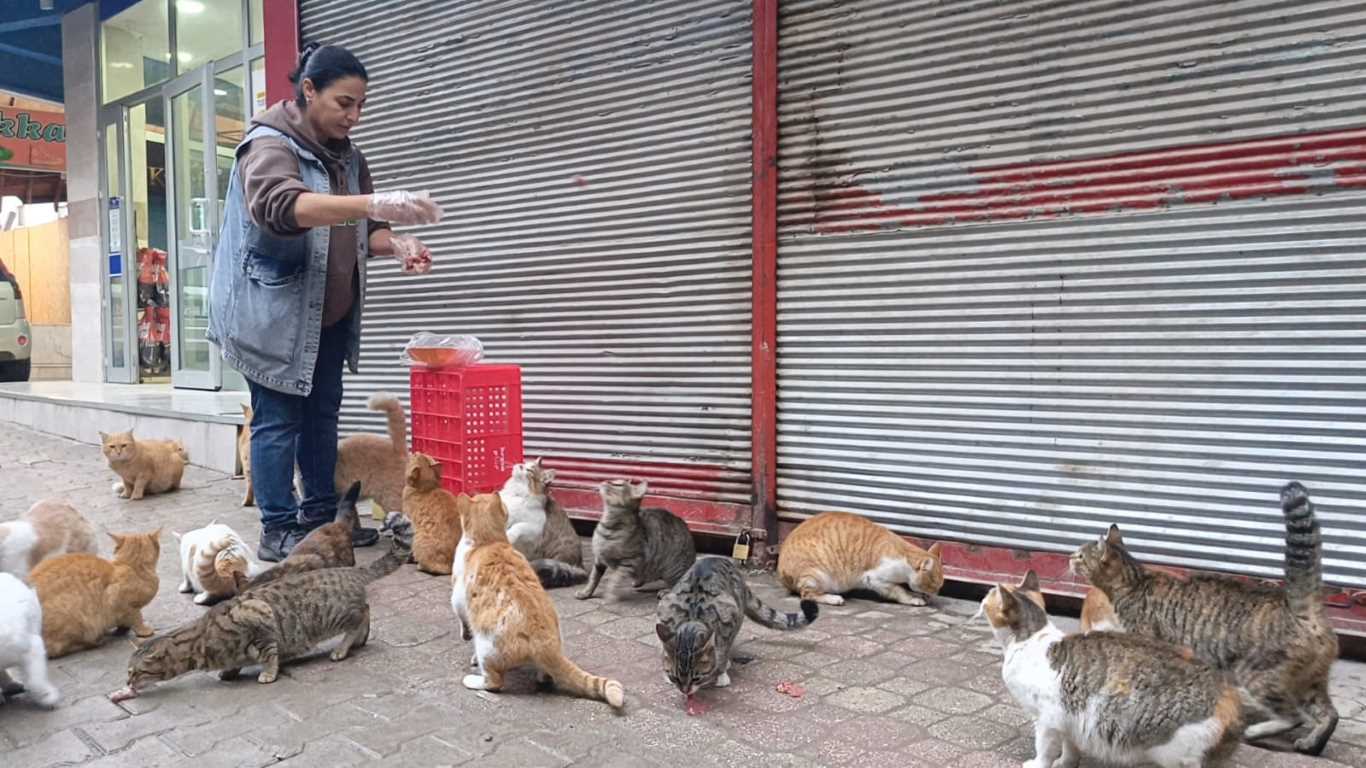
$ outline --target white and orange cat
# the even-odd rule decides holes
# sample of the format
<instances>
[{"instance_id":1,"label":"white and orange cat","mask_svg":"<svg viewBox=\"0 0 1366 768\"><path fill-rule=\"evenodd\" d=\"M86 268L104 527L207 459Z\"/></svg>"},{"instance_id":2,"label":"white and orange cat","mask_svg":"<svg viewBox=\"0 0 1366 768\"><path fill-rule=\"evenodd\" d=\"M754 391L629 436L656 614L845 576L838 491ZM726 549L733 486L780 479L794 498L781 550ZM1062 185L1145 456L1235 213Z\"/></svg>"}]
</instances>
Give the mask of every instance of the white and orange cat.
<instances>
[{"instance_id":1,"label":"white and orange cat","mask_svg":"<svg viewBox=\"0 0 1366 768\"><path fill-rule=\"evenodd\" d=\"M466 506L462 511L462 537L453 562L451 606L461 624L463 639L474 639L474 664L480 673L464 676L463 685L474 690L500 691L507 672L520 667L535 667L540 683L551 681L561 689L576 696L601 700L618 709L624 706L624 690L619 681L589 674L564 656L558 616L554 606L525 557L512 547L506 535L507 514L501 505Z\"/></svg>"},{"instance_id":2,"label":"white and orange cat","mask_svg":"<svg viewBox=\"0 0 1366 768\"><path fill-rule=\"evenodd\" d=\"M925 606L928 596L936 595L943 586L943 571L939 543L923 550L883 527L861 516L839 512L819 514L803 522L783 541L778 564L778 575L785 587L803 599L831 605L844 604L843 593L859 590L871 591L885 598L906 605Z\"/></svg>"},{"instance_id":3,"label":"white and orange cat","mask_svg":"<svg viewBox=\"0 0 1366 768\"><path fill-rule=\"evenodd\" d=\"M207 526L182 534L172 532L179 544L182 579L180 593L195 593L194 602L200 605L208 605L233 596L242 591L249 580L264 570L263 566L253 560L248 547L241 537L229 526L213 521Z\"/></svg>"},{"instance_id":4,"label":"white and orange cat","mask_svg":"<svg viewBox=\"0 0 1366 768\"><path fill-rule=\"evenodd\" d=\"M102 449L110 467L122 480L114 485L114 491L119 497L134 500L142 499L146 493L159 494L179 489L185 468L188 463L188 453L179 440L138 440L131 431L113 434L99 433L103 444Z\"/></svg>"},{"instance_id":5,"label":"white and orange cat","mask_svg":"<svg viewBox=\"0 0 1366 768\"><path fill-rule=\"evenodd\" d=\"M77 510L67 504L54 501L39 501L17 520L0 523L0 572L9 573L22 580L27 580L31 570L46 558L73 552L95 553L97 548L94 528Z\"/></svg>"}]
</instances>

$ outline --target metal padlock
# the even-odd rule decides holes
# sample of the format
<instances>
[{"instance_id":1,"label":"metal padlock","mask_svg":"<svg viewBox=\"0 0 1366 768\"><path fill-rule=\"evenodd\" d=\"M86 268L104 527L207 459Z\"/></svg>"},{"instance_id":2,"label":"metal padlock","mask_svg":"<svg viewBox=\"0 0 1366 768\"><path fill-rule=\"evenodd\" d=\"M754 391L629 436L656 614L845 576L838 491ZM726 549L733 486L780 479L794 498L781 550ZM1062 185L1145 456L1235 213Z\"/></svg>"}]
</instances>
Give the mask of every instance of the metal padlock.
<instances>
[{"instance_id":1,"label":"metal padlock","mask_svg":"<svg viewBox=\"0 0 1366 768\"><path fill-rule=\"evenodd\" d=\"M737 560L743 561L748 559L750 553L751 539L750 531L745 530L738 535L733 548L732 557Z\"/></svg>"}]
</instances>

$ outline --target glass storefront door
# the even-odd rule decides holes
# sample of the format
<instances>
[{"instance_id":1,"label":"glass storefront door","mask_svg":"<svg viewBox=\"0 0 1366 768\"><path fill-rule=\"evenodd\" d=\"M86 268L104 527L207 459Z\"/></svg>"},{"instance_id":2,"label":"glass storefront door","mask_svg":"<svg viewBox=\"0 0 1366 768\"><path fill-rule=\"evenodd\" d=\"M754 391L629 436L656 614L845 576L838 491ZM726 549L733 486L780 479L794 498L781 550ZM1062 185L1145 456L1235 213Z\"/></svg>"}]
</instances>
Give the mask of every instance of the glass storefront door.
<instances>
[{"instance_id":1,"label":"glass storefront door","mask_svg":"<svg viewBox=\"0 0 1366 768\"><path fill-rule=\"evenodd\" d=\"M99 130L105 161L100 178L101 223L103 250L101 261L104 267L101 303L107 331L104 341L105 355L105 380L112 383L138 383L139 373L134 334L135 321L129 285L135 284L136 274L130 276L127 244L130 240L130 229L128 225L129 193L127 184L128 172L124 164L127 158L127 113L122 107L116 105L101 110Z\"/></svg>"},{"instance_id":2,"label":"glass storefront door","mask_svg":"<svg viewBox=\"0 0 1366 768\"><path fill-rule=\"evenodd\" d=\"M173 331L172 380L175 387L216 390L221 387L221 358L206 337L208 322L208 297L218 204L216 145L212 79L209 68L202 68L179 78L167 87L171 130L169 173L171 177L171 225L175 233L170 256L170 271L173 277L172 303Z\"/></svg>"}]
</instances>

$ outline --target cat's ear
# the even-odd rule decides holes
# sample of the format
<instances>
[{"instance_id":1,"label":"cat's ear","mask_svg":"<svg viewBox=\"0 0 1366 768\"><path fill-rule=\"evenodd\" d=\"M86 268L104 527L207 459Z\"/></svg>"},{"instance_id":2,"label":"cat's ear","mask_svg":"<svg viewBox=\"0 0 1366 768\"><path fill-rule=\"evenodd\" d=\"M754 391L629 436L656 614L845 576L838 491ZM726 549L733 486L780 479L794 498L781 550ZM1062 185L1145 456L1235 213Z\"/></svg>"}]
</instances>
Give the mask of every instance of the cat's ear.
<instances>
[{"instance_id":1,"label":"cat's ear","mask_svg":"<svg viewBox=\"0 0 1366 768\"><path fill-rule=\"evenodd\" d=\"M1108 531L1104 542L1109 546L1120 546L1123 544L1120 530L1118 526L1112 523Z\"/></svg>"},{"instance_id":2,"label":"cat's ear","mask_svg":"<svg viewBox=\"0 0 1366 768\"><path fill-rule=\"evenodd\" d=\"M125 538L123 535L117 533L111 532L107 532L107 534L115 544L116 546L120 545L124 542Z\"/></svg>"},{"instance_id":3,"label":"cat's ear","mask_svg":"<svg viewBox=\"0 0 1366 768\"><path fill-rule=\"evenodd\" d=\"M648 489L648 482L643 480L638 483L633 484L629 484L630 493L633 500L638 500L642 499L647 495Z\"/></svg>"},{"instance_id":4,"label":"cat's ear","mask_svg":"<svg viewBox=\"0 0 1366 768\"><path fill-rule=\"evenodd\" d=\"M439 484L443 477L443 466L441 463L433 461L431 467L434 477Z\"/></svg>"},{"instance_id":5,"label":"cat's ear","mask_svg":"<svg viewBox=\"0 0 1366 768\"><path fill-rule=\"evenodd\" d=\"M556 474L555 470L551 469L545 469L541 471L542 477L542 485L550 485L555 478Z\"/></svg>"},{"instance_id":6,"label":"cat's ear","mask_svg":"<svg viewBox=\"0 0 1366 768\"><path fill-rule=\"evenodd\" d=\"M672 643L673 639L673 633L665 624L657 623L656 628L657 635L662 643L667 645Z\"/></svg>"},{"instance_id":7,"label":"cat's ear","mask_svg":"<svg viewBox=\"0 0 1366 768\"><path fill-rule=\"evenodd\" d=\"M936 542L928 548L928 554L937 559L942 559L941 555L942 547L940 542Z\"/></svg>"},{"instance_id":8,"label":"cat's ear","mask_svg":"<svg viewBox=\"0 0 1366 768\"><path fill-rule=\"evenodd\" d=\"M1041 592L1040 582L1036 572L1031 569L1027 573L1019 586L1020 590L1026 592Z\"/></svg>"},{"instance_id":9,"label":"cat's ear","mask_svg":"<svg viewBox=\"0 0 1366 768\"><path fill-rule=\"evenodd\" d=\"M109 435L103 431L99 431L98 433L100 437L102 443L107 443L109 440Z\"/></svg>"}]
</instances>

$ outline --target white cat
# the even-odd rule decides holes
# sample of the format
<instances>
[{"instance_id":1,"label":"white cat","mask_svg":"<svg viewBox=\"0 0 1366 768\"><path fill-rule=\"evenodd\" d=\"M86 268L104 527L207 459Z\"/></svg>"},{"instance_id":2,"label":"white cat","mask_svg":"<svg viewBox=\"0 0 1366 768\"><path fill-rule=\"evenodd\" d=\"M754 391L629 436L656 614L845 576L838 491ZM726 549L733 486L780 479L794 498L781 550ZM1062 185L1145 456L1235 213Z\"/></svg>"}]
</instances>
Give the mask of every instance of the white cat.
<instances>
[{"instance_id":1,"label":"white cat","mask_svg":"<svg viewBox=\"0 0 1366 768\"><path fill-rule=\"evenodd\" d=\"M508 514L507 537L514 548L530 560L540 557L539 551L547 518L546 506L547 500L546 488L554 479L556 471L541 467L541 458L515 465L499 496Z\"/></svg>"},{"instance_id":2,"label":"white cat","mask_svg":"<svg viewBox=\"0 0 1366 768\"><path fill-rule=\"evenodd\" d=\"M52 501L39 501L17 520L0 523L0 573L8 573L26 582L29 571L48 557L69 553L97 553L96 535L93 527L79 512L68 504Z\"/></svg>"},{"instance_id":3,"label":"white cat","mask_svg":"<svg viewBox=\"0 0 1366 768\"><path fill-rule=\"evenodd\" d=\"M35 591L10 573L0 573L0 701L27 689L34 701L45 707L54 707L60 699L60 693L49 681L47 675L47 657L42 636L42 609ZM10 668L22 668L22 684L16 683L6 671Z\"/></svg>"},{"instance_id":4,"label":"white cat","mask_svg":"<svg viewBox=\"0 0 1366 768\"><path fill-rule=\"evenodd\" d=\"M214 521L207 526L184 534L172 533L180 541L180 557L183 578L180 588L181 593L197 593L194 599L195 604L205 605L236 595L247 581L264 570L263 566L252 559L248 547L239 535L228 526Z\"/></svg>"}]
</instances>

